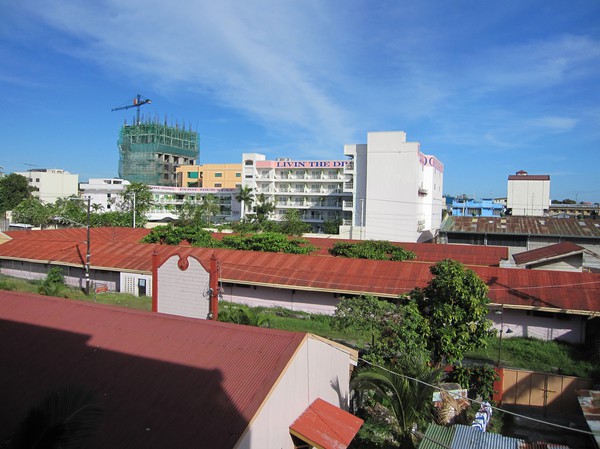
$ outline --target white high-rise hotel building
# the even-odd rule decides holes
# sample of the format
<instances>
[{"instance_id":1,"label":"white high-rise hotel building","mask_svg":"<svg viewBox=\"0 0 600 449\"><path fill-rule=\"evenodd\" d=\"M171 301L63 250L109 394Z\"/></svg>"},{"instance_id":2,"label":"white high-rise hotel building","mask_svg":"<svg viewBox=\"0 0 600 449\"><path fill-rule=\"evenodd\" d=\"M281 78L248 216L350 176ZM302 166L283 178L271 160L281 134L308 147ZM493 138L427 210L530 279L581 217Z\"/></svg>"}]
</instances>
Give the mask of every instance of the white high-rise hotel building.
<instances>
[{"instance_id":1,"label":"white high-rise hotel building","mask_svg":"<svg viewBox=\"0 0 600 449\"><path fill-rule=\"evenodd\" d=\"M443 164L435 157L421 152L419 143L406 141L406 132L370 132L366 144L345 145L344 154L348 159L336 160L295 160L287 158L267 161L265 155L257 153L242 154L241 183L252 188L255 195L254 205L262 193L265 199L276 206L272 219L281 220L289 209L299 210L301 219L311 224L316 232L322 232L325 220L341 219L340 238L388 240L403 242L421 242L430 240L436 236L441 225L443 202ZM185 203L199 204L206 195L211 194L219 199L220 211L214 218L215 222L236 221L242 217L240 204L236 199L239 188L214 188L151 186L154 201L148 216L150 220L174 219L178 216L179 208ZM90 180L90 183L80 185L85 194L99 192L112 199L118 197L126 181L114 180ZM94 203L105 203L94 198Z\"/></svg>"},{"instance_id":2,"label":"white high-rise hotel building","mask_svg":"<svg viewBox=\"0 0 600 449\"><path fill-rule=\"evenodd\" d=\"M436 157L421 153L419 143L406 141L406 132L370 132L366 144L345 145L344 153L350 160L309 160L297 161L286 158L269 161L261 153L243 153L243 185L253 188L257 195L264 194L266 199L275 204L275 219L281 219L288 209L299 209L303 220L313 224L317 230L325 220L341 218L343 225L340 229L340 237L345 238L415 242L428 241L435 237L441 225L443 202L443 165Z\"/></svg>"}]
</instances>

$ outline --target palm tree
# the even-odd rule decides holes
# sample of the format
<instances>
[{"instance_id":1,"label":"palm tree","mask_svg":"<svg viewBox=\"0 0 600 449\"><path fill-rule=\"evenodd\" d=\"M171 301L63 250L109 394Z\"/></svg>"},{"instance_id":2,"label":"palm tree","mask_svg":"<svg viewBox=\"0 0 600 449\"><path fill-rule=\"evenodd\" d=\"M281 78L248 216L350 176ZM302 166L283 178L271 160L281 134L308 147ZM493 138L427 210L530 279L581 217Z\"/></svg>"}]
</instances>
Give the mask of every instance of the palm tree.
<instances>
[{"instance_id":1,"label":"palm tree","mask_svg":"<svg viewBox=\"0 0 600 449\"><path fill-rule=\"evenodd\" d=\"M68 448L77 449L87 447L88 442L101 422L103 411L97 404L96 394L79 385L66 385L48 393L40 403L30 407L26 415L20 422L16 430L8 440L0 441L0 448L4 449L23 448L42 448L53 449Z\"/></svg>"},{"instance_id":2,"label":"palm tree","mask_svg":"<svg viewBox=\"0 0 600 449\"><path fill-rule=\"evenodd\" d=\"M211 224L211 218L218 213L219 213L220 209L219 198L212 194L208 194L203 197L200 207L202 214L207 217L206 222Z\"/></svg>"},{"instance_id":3,"label":"palm tree","mask_svg":"<svg viewBox=\"0 0 600 449\"><path fill-rule=\"evenodd\" d=\"M246 211L251 210L251 207L254 200L254 197L252 188L248 186L240 186L240 189L235 198L240 203L241 207L241 219L243 219Z\"/></svg>"},{"instance_id":4,"label":"palm tree","mask_svg":"<svg viewBox=\"0 0 600 449\"><path fill-rule=\"evenodd\" d=\"M369 411L377 408L385 410L386 417L385 421L391 423L389 439L403 448L414 448L413 431L415 427L421 427L433 419L432 393L434 388L429 385L437 385L442 373L441 369L434 369L427 365L424 360L418 357L408 357L398 364L382 366L367 366L357 371L351 383L353 398L352 404L357 414L362 414L369 421Z\"/></svg>"}]
</instances>

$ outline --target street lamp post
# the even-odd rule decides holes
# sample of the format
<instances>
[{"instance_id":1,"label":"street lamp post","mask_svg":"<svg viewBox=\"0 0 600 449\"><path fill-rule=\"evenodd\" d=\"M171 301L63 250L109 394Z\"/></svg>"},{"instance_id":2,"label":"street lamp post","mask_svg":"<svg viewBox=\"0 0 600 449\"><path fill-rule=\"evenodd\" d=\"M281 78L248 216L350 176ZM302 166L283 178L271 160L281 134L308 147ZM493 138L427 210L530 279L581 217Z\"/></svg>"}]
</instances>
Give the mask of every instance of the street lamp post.
<instances>
[{"instance_id":1,"label":"street lamp post","mask_svg":"<svg viewBox=\"0 0 600 449\"><path fill-rule=\"evenodd\" d=\"M514 332L507 326L504 323L503 304L500 309L494 311L495 314L500 315L501 319L501 323L499 333L499 343L497 361L496 366L500 365L501 358L501 354L503 335L504 333L509 334ZM506 331L503 329L506 327Z\"/></svg>"}]
</instances>

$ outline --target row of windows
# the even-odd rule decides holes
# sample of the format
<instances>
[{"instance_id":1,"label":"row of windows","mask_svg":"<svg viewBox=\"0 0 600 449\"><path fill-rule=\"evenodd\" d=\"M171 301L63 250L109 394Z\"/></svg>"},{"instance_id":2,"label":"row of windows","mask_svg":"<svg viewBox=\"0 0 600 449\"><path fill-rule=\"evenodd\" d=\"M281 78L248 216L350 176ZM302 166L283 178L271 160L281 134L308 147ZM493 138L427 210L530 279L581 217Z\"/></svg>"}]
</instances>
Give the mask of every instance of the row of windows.
<instances>
[{"instance_id":1,"label":"row of windows","mask_svg":"<svg viewBox=\"0 0 600 449\"><path fill-rule=\"evenodd\" d=\"M199 175L199 172L188 172L187 174L189 179L198 179ZM223 173L219 172L215 172L217 173L214 173L214 177L221 178L219 177L223 177ZM236 178L240 178L241 177L241 173L238 172L234 174Z\"/></svg>"}]
</instances>

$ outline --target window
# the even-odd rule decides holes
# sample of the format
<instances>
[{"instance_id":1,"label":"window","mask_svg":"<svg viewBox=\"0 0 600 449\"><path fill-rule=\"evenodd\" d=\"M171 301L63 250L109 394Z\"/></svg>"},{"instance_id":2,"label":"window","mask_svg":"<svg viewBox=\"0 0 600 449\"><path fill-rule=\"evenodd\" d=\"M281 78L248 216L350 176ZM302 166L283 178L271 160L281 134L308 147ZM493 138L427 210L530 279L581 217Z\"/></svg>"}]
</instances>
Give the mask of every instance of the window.
<instances>
[{"instance_id":1,"label":"window","mask_svg":"<svg viewBox=\"0 0 600 449\"><path fill-rule=\"evenodd\" d=\"M198 179L198 174L199 176L198 172L188 172L188 178L193 179Z\"/></svg>"},{"instance_id":2,"label":"window","mask_svg":"<svg viewBox=\"0 0 600 449\"><path fill-rule=\"evenodd\" d=\"M215 183L214 186L215 188L219 188L223 186L222 185L221 183Z\"/></svg>"},{"instance_id":3,"label":"window","mask_svg":"<svg viewBox=\"0 0 600 449\"><path fill-rule=\"evenodd\" d=\"M216 177L222 177L222 173L218 172L217 172L213 175Z\"/></svg>"},{"instance_id":4,"label":"window","mask_svg":"<svg viewBox=\"0 0 600 449\"><path fill-rule=\"evenodd\" d=\"M246 166L251 166L253 165L253 161L251 160L246 160L245 163Z\"/></svg>"},{"instance_id":5,"label":"window","mask_svg":"<svg viewBox=\"0 0 600 449\"><path fill-rule=\"evenodd\" d=\"M235 175L236 178L240 178L241 177L241 173L240 172L236 172Z\"/></svg>"}]
</instances>

